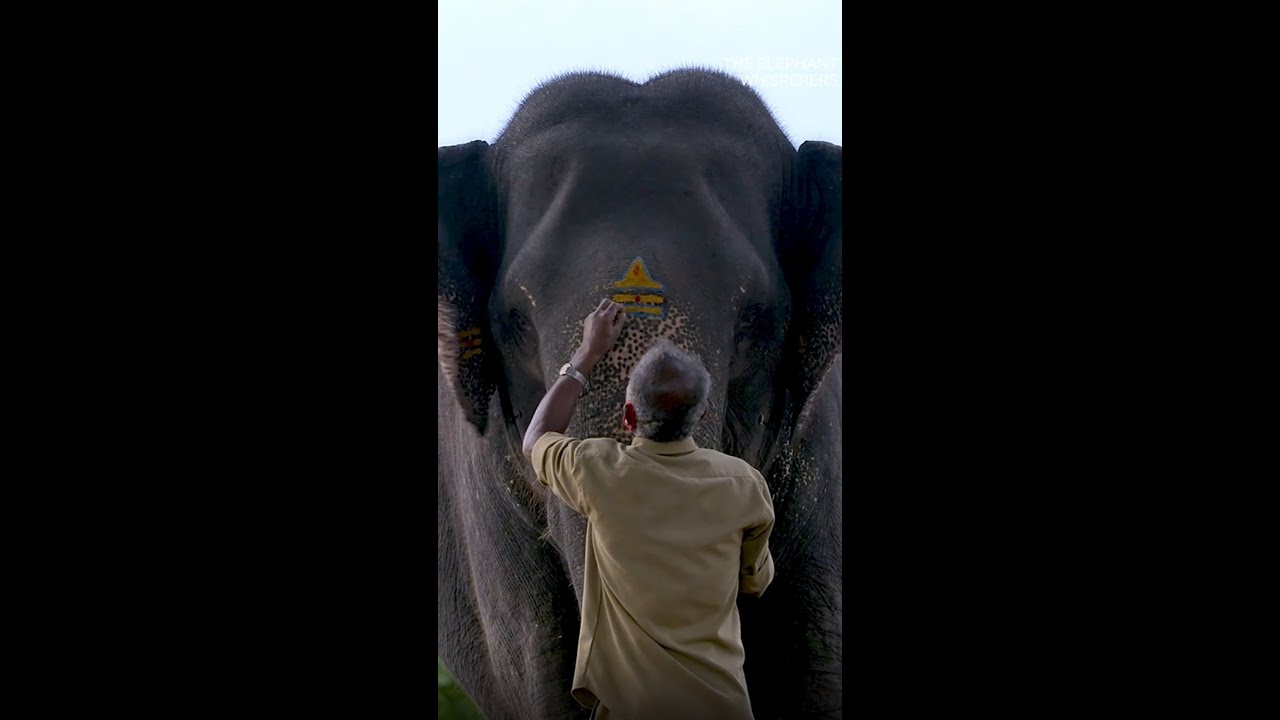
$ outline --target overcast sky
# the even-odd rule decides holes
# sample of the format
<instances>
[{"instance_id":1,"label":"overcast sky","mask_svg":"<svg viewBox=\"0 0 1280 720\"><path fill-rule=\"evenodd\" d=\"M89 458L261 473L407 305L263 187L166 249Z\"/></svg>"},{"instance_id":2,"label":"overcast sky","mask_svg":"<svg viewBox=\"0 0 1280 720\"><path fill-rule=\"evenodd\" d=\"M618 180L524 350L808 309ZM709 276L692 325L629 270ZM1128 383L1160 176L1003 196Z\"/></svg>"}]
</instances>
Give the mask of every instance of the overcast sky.
<instances>
[{"instance_id":1,"label":"overcast sky","mask_svg":"<svg viewBox=\"0 0 1280 720\"><path fill-rule=\"evenodd\" d=\"M808 139L842 144L841 123L842 65L841 48L841 7L838 0L797 0L793 2L746 0L648 0L640 3L615 0L439 0L439 146L478 140L493 142L524 95L542 81L571 70L607 70L639 82L658 72L688 65L710 66L738 76L757 90L796 146Z\"/></svg>"}]
</instances>

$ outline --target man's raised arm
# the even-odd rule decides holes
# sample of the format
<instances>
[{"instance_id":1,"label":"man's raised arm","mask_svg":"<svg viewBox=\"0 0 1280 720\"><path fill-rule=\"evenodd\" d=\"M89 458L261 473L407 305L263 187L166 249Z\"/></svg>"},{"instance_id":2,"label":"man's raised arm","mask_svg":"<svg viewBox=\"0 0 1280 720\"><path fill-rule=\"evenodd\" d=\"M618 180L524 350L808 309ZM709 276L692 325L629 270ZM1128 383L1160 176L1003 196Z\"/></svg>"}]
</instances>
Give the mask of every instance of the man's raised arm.
<instances>
[{"instance_id":1,"label":"man's raised arm","mask_svg":"<svg viewBox=\"0 0 1280 720\"><path fill-rule=\"evenodd\" d=\"M542 435L548 432L562 433L567 429L584 385L582 381L588 376L596 363L613 347L625 322L624 306L606 299L584 321L583 341L570 360L573 371L580 374L581 380L573 376L572 372L559 376L537 407L523 440L523 451L526 457L532 459L535 444Z\"/></svg>"}]
</instances>

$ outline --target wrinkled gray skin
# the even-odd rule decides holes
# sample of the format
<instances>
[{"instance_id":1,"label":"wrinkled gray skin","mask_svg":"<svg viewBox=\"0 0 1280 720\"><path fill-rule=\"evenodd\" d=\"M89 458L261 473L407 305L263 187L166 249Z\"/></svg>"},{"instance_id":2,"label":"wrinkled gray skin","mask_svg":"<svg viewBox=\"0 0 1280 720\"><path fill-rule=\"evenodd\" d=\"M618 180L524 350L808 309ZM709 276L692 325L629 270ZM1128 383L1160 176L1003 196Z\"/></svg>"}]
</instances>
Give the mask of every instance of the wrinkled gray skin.
<instances>
[{"instance_id":1,"label":"wrinkled gray skin","mask_svg":"<svg viewBox=\"0 0 1280 720\"><path fill-rule=\"evenodd\" d=\"M641 85L603 74L569 74L532 91L493 146L480 141L439 149L438 186L439 331L438 654L490 719L587 717L570 694L579 627L586 522L539 486L520 444L537 404L581 340L583 319L613 288L638 256L662 288L664 316L631 315L614 350L595 369L568 432L576 436L608 436L630 442L620 420L629 369L656 339L664 336L701 357L714 379L708 411L693 435L699 445L744 457L767 476L777 516L771 546L778 572L763 598L739 597L748 683L756 719L841 716L842 633L841 274L841 147L808 141L797 151L753 92L731 77L703 70L680 70L655 77Z\"/></svg>"}]
</instances>

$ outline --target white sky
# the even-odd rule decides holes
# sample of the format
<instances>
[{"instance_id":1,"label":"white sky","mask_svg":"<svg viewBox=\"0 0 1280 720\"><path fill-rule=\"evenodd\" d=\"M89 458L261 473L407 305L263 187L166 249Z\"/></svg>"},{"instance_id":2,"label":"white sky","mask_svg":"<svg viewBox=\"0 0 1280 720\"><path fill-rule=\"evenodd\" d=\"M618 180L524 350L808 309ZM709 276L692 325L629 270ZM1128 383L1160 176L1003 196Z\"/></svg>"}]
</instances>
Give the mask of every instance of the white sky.
<instances>
[{"instance_id":1,"label":"white sky","mask_svg":"<svg viewBox=\"0 0 1280 720\"><path fill-rule=\"evenodd\" d=\"M522 98L539 83L564 72L576 70L608 70L640 83L655 73L687 65L710 66L741 77L762 96L794 144L818 139L842 145L842 85L841 8L839 0L708 0L624 2L620 0L439 0L439 146L482 140L493 142Z\"/></svg>"}]
</instances>

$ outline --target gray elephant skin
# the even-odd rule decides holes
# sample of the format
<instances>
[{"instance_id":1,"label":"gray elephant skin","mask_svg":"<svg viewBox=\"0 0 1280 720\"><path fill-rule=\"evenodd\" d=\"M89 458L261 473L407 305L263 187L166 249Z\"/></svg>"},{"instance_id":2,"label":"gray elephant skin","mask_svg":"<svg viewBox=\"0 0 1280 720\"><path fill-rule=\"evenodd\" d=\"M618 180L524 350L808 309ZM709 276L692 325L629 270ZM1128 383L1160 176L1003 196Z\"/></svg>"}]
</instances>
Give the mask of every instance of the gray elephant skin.
<instances>
[{"instance_id":1,"label":"gray elephant skin","mask_svg":"<svg viewBox=\"0 0 1280 720\"><path fill-rule=\"evenodd\" d=\"M570 696L582 593L585 521L538 484L520 444L537 404L581 340L583 318L606 296L625 303L629 319L616 346L595 370L567 433L630 442L620 420L630 367L657 338L665 337L701 356L714 379L709 409L693 435L698 445L742 457L764 473L774 497L776 520L770 546L776 563L776 579L762 598L739 597L748 686L756 718L834 718L842 715L842 454L840 442L842 390L842 148L825 142L805 142L797 150L755 92L730 75L684 68L637 83L603 73L573 73L542 84L526 97L494 144L478 141L438 149L438 654L491 720L588 717Z\"/></svg>"}]
</instances>

